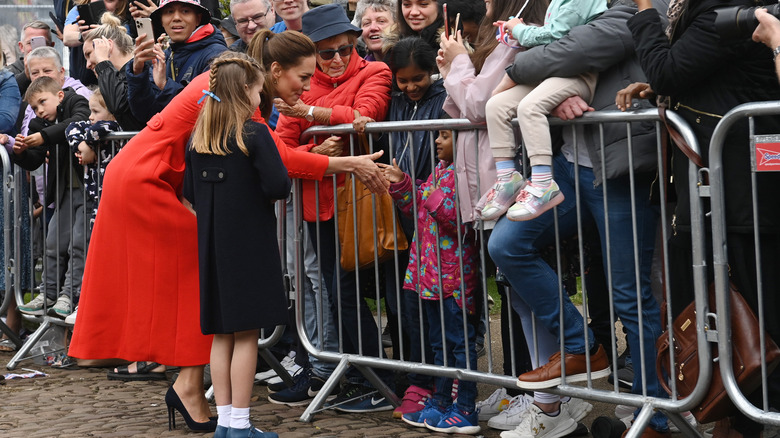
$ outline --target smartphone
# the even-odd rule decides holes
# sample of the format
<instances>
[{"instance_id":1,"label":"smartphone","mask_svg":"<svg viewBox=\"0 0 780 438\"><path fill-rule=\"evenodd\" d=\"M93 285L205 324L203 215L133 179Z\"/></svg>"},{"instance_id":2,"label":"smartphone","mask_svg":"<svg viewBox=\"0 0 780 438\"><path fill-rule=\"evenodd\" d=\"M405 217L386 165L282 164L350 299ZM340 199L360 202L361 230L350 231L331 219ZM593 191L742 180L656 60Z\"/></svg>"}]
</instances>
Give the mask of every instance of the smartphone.
<instances>
[{"instance_id":1,"label":"smartphone","mask_svg":"<svg viewBox=\"0 0 780 438\"><path fill-rule=\"evenodd\" d=\"M45 37L41 36L31 37L30 42L31 50L33 50L37 48L46 46L46 41Z\"/></svg>"},{"instance_id":2,"label":"smartphone","mask_svg":"<svg viewBox=\"0 0 780 438\"><path fill-rule=\"evenodd\" d=\"M448 37L451 35L450 30L448 18L447 3L444 3L442 6L444 23L445 29L445 36Z\"/></svg>"},{"instance_id":3,"label":"smartphone","mask_svg":"<svg viewBox=\"0 0 780 438\"><path fill-rule=\"evenodd\" d=\"M84 20L86 25L90 25L94 24L99 25L101 16L106 10L104 2L101 0L82 5L77 5L77 9L80 20Z\"/></svg>"},{"instance_id":4,"label":"smartphone","mask_svg":"<svg viewBox=\"0 0 780 438\"><path fill-rule=\"evenodd\" d=\"M150 38L155 38L153 27L152 23L151 18L146 17L144 18L136 18L135 20L137 35L146 34Z\"/></svg>"}]
</instances>

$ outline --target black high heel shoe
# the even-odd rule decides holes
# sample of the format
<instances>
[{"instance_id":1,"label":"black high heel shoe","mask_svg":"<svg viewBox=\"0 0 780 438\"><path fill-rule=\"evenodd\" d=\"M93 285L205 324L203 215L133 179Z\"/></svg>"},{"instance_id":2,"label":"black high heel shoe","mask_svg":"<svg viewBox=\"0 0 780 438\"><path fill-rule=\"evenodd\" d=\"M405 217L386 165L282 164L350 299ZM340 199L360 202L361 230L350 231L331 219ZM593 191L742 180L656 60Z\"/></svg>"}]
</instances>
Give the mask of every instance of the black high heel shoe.
<instances>
[{"instance_id":1,"label":"black high heel shoe","mask_svg":"<svg viewBox=\"0 0 780 438\"><path fill-rule=\"evenodd\" d=\"M165 402L167 406L168 412L169 431L176 428L174 409L178 411L183 417L188 428L197 432L212 432L216 430L217 424L216 418L210 417L209 421L205 422L195 422L186 409L183 403L175 391L172 386L170 386L165 397Z\"/></svg>"}]
</instances>

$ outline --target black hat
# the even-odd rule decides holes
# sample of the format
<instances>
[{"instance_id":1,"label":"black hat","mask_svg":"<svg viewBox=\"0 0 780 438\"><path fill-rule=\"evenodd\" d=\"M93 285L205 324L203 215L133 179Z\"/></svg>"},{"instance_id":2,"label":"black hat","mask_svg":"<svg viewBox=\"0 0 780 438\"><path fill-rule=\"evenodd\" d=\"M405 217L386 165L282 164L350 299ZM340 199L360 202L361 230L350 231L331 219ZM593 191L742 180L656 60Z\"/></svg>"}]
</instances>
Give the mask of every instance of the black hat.
<instances>
[{"instance_id":1,"label":"black hat","mask_svg":"<svg viewBox=\"0 0 780 438\"><path fill-rule=\"evenodd\" d=\"M315 43L343 33L352 33L358 36L362 35L362 30L351 24L342 6L334 3L317 7L310 10L303 14L302 19L302 32L310 38Z\"/></svg>"},{"instance_id":2,"label":"black hat","mask_svg":"<svg viewBox=\"0 0 780 438\"><path fill-rule=\"evenodd\" d=\"M201 18L200 25L205 25L210 23L211 15L208 9L202 5L199 0L161 0L158 9L151 13L150 17L155 25L162 27L161 17L162 11L167 5L176 2L194 6L197 12L201 13Z\"/></svg>"}]
</instances>

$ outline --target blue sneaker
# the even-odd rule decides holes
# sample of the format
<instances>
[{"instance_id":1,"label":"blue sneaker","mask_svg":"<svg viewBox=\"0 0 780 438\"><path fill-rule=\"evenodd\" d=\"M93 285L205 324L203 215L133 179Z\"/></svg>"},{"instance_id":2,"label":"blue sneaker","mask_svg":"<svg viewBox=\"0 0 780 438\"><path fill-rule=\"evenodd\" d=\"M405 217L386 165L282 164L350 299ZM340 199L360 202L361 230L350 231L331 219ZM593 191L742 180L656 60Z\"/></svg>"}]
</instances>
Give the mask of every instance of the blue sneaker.
<instances>
[{"instance_id":1,"label":"blue sneaker","mask_svg":"<svg viewBox=\"0 0 780 438\"><path fill-rule=\"evenodd\" d=\"M278 434L273 432L264 432L250 425L250 427L245 429L241 429L229 428L226 435L227 438L278 438Z\"/></svg>"},{"instance_id":2,"label":"blue sneaker","mask_svg":"<svg viewBox=\"0 0 780 438\"><path fill-rule=\"evenodd\" d=\"M454 403L443 416L439 422L434 426L432 422L426 422L425 425L428 429L439 432L447 433L468 434L474 434L479 433L481 429L478 423L478 410L467 414L459 409Z\"/></svg>"},{"instance_id":3,"label":"blue sneaker","mask_svg":"<svg viewBox=\"0 0 780 438\"><path fill-rule=\"evenodd\" d=\"M422 428L426 427L426 422L433 424L438 424L438 423L444 415L444 412L439 408L437 403L431 398L426 401L425 406L422 410L415 412L405 414L401 417L404 422L413 426Z\"/></svg>"},{"instance_id":4,"label":"blue sneaker","mask_svg":"<svg viewBox=\"0 0 780 438\"><path fill-rule=\"evenodd\" d=\"M280 404L284 404L290 406L297 406L309 404L322 388L325 384L325 380L314 374L311 368L307 368L304 372L296 381L292 387L283 390L269 395L268 400L273 403ZM331 395L328 399L333 399L336 395Z\"/></svg>"},{"instance_id":5,"label":"blue sneaker","mask_svg":"<svg viewBox=\"0 0 780 438\"><path fill-rule=\"evenodd\" d=\"M360 413L386 411L394 409L393 405L375 389L361 385L363 388L358 391L357 397L351 400L335 406L335 409L342 412L353 413Z\"/></svg>"}]
</instances>

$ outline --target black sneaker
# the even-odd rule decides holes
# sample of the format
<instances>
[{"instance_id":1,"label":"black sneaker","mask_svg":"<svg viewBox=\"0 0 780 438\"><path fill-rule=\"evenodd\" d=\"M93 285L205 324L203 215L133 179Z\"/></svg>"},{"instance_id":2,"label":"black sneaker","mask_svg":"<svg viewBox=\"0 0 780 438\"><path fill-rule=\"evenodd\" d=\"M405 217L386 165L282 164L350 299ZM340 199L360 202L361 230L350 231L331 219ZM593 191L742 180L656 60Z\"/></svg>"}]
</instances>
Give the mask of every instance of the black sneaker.
<instances>
[{"instance_id":1,"label":"black sneaker","mask_svg":"<svg viewBox=\"0 0 780 438\"><path fill-rule=\"evenodd\" d=\"M633 362L627 362L623 368L619 368L617 371L618 386L624 389L631 390L633 386L634 375ZM611 384L614 384L614 373L611 373L608 378L608 382Z\"/></svg>"},{"instance_id":2,"label":"black sneaker","mask_svg":"<svg viewBox=\"0 0 780 438\"><path fill-rule=\"evenodd\" d=\"M341 393L325 407L332 407L341 412L359 413L385 411L392 410L393 406L376 389L360 384L352 384Z\"/></svg>"},{"instance_id":3,"label":"black sneaker","mask_svg":"<svg viewBox=\"0 0 780 438\"><path fill-rule=\"evenodd\" d=\"M359 398L363 397L365 394L364 388L369 390L372 388L367 388L365 385L352 383L348 383L342 387L340 393L332 400L325 404L325 408L334 407L340 405L346 402L352 401Z\"/></svg>"},{"instance_id":4,"label":"black sneaker","mask_svg":"<svg viewBox=\"0 0 780 438\"><path fill-rule=\"evenodd\" d=\"M313 374L312 369L306 369L301 376L292 387L284 389L278 392L269 395L268 398L270 402L278 404L284 404L290 406L295 406L308 404L318 393L325 384L325 380ZM336 396L332 396L331 399Z\"/></svg>"}]
</instances>

